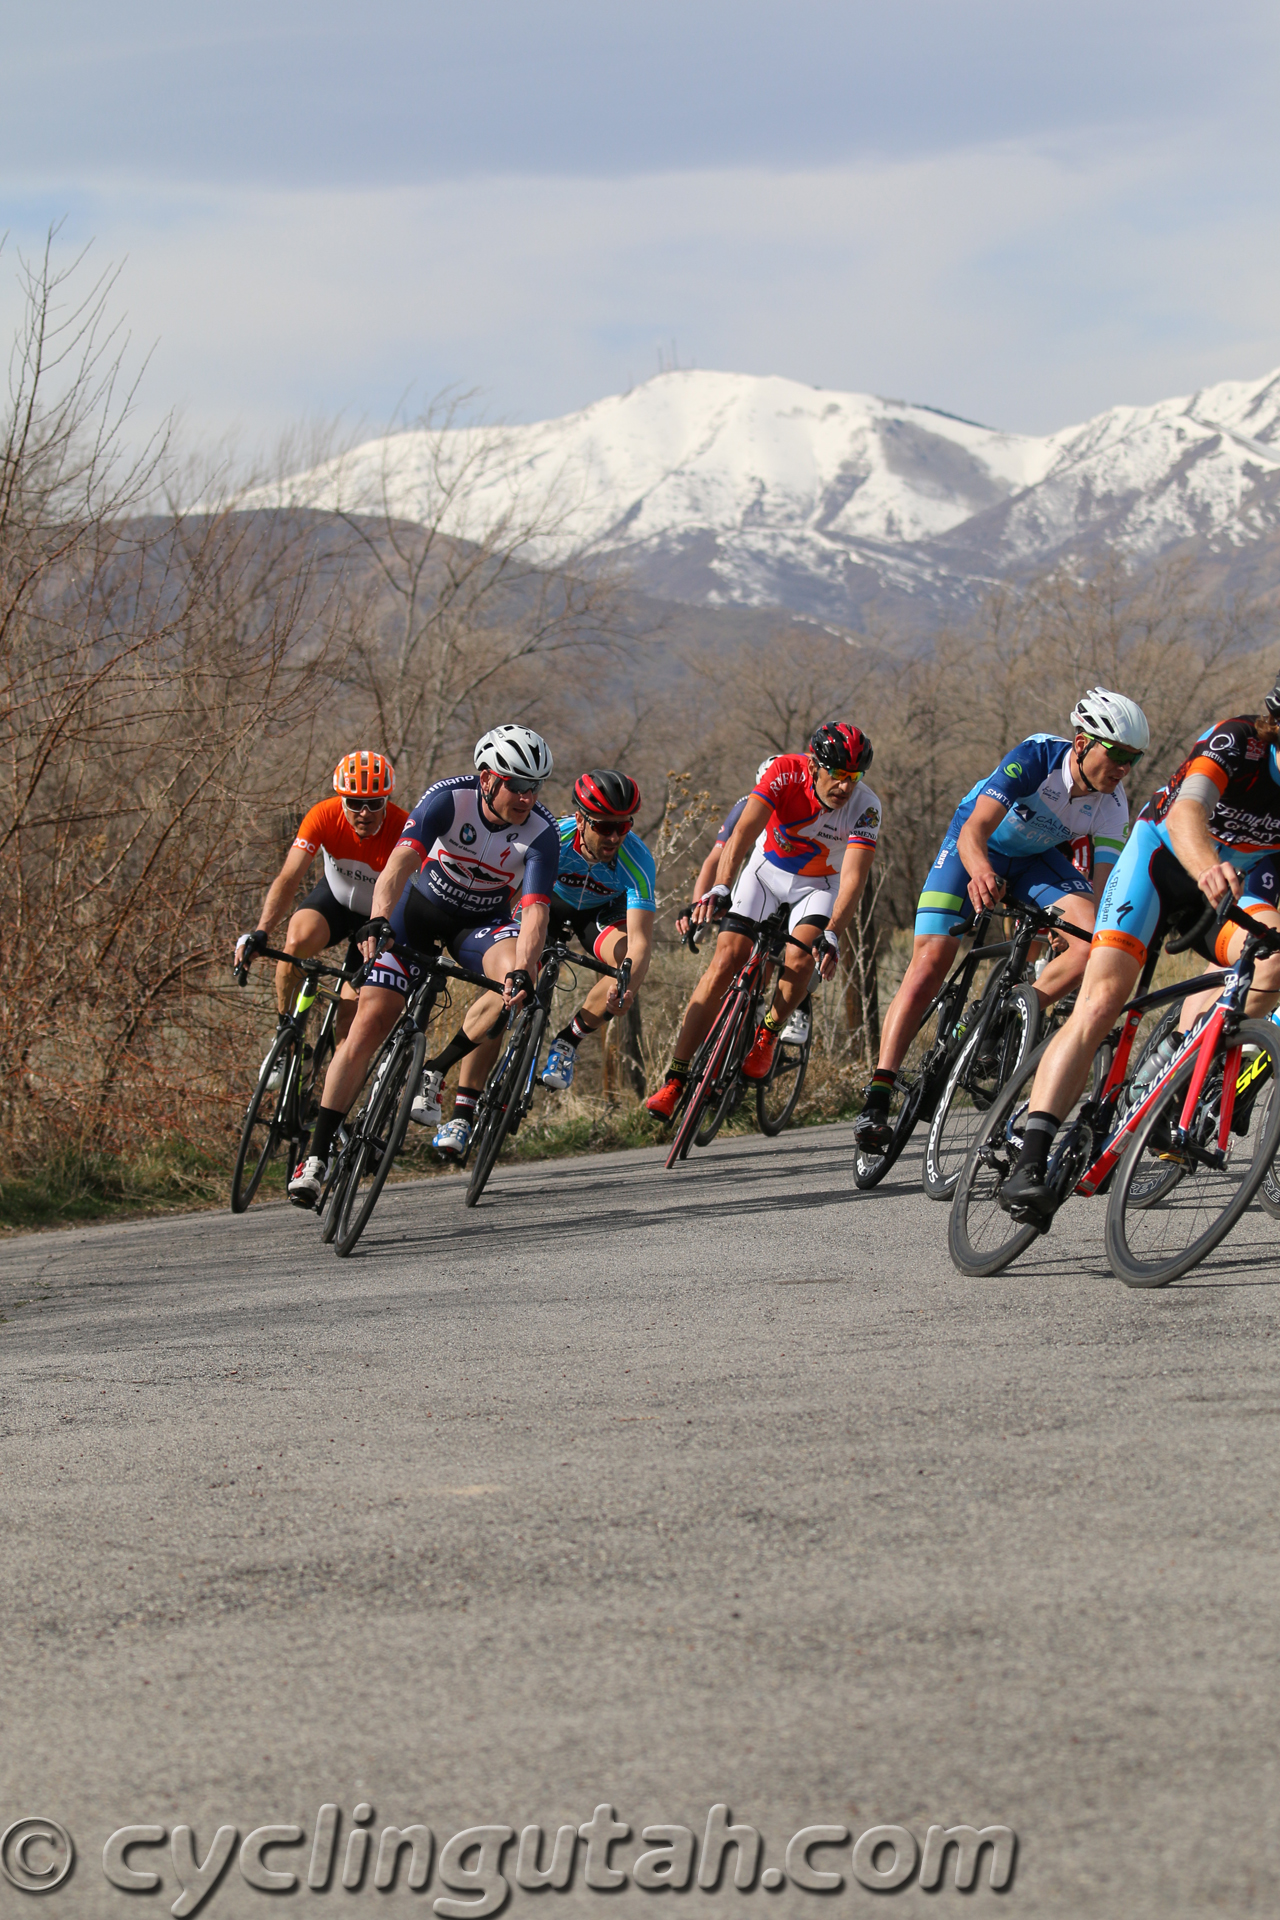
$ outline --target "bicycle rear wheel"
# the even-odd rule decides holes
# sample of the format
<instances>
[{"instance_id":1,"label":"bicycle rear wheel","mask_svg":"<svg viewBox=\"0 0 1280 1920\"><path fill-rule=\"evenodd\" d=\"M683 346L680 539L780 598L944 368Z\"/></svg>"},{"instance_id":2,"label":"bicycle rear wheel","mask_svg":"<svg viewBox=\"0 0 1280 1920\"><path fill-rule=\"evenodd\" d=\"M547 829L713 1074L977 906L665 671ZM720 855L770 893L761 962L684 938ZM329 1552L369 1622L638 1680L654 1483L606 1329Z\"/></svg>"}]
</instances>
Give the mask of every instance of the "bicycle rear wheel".
<instances>
[{"instance_id":1,"label":"bicycle rear wheel","mask_svg":"<svg viewBox=\"0 0 1280 1920\"><path fill-rule=\"evenodd\" d=\"M288 1026L281 1030L263 1066L244 1120L231 1185L231 1210L237 1214L246 1210L254 1198L266 1169L288 1134L291 1138L302 1042L295 1028ZM266 1085L277 1066L282 1076L274 1092Z\"/></svg>"},{"instance_id":2,"label":"bicycle rear wheel","mask_svg":"<svg viewBox=\"0 0 1280 1920\"><path fill-rule=\"evenodd\" d=\"M1023 1140L1022 1131L1035 1074L1048 1041L1028 1056L989 1110L974 1141L955 1188L948 1225L948 1246L954 1264L964 1274L982 1278L1002 1270L1038 1237L1039 1228L1016 1221L998 1207L997 1192L1019 1157Z\"/></svg>"},{"instance_id":3,"label":"bicycle rear wheel","mask_svg":"<svg viewBox=\"0 0 1280 1920\"><path fill-rule=\"evenodd\" d=\"M477 1113L476 1130L476 1157L464 1199L465 1206L474 1207L480 1197L504 1141L513 1123L539 1049L547 1017L546 1010L539 1004L523 1012L512 1039L486 1084Z\"/></svg>"},{"instance_id":4,"label":"bicycle rear wheel","mask_svg":"<svg viewBox=\"0 0 1280 1920\"><path fill-rule=\"evenodd\" d=\"M761 1132L768 1137L775 1137L785 1128L795 1109L804 1085L812 1042L812 1008L808 996L799 1009L809 1018L809 1030L802 1042L779 1039L769 1074L756 1088L757 1117Z\"/></svg>"},{"instance_id":5,"label":"bicycle rear wheel","mask_svg":"<svg viewBox=\"0 0 1280 1920\"><path fill-rule=\"evenodd\" d=\"M1106 1239L1108 1257L1115 1275L1130 1287L1160 1287L1184 1275L1218 1245L1243 1214L1268 1173L1280 1141L1280 1102L1265 1097L1264 1078L1274 1082L1280 1032L1269 1020L1243 1021L1227 1050L1220 1037L1184 1143L1174 1136L1199 1055L1194 1053L1165 1082L1127 1150L1108 1201ZM1225 1162L1216 1165L1211 1157L1218 1139L1224 1072L1238 1056L1237 1095ZM1141 1190L1152 1160L1178 1168L1180 1177L1154 1201Z\"/></svg>"},{"instance_id":6,"label":"bicycle rear wheel","mask_svg":"<svg viewBox=\"0 0 1280 1920\"><path fill-rule=\"evenodd\" d=\"M335 1193L334 1204L339 1210L333 1245L338 1257L348 1257L366 1226L407 1131L412 1103L418 1088L426 1052L426 1035L416 1031L403 1033L373 1089L357 1125L347 1177L340 1196Z\"/></svg>"},{"instance_id":7,"label":"bicycle rear wheel","mask_svg":"<svg viewBox=\"0 0 1280 1920\"><path fill-rule=\"evenodd\" d=\"M984 1021L980 1014L948 1078L931 1125L924 1153L922 1180L925 1192L936 1201L952 1197L966 1160L1002 1087L1019 1071L1038 1041L1041 1013L1035 990L1025 985L1013 989Z\"/></svg>"},{"instance_id":8,"label":"bicycle rear wheel","mask_svg":"<svg viewBox=\"0 0 1280 1920\"><path fill-rule=\"evenodd\" d=\"M724 1078L727 1062L732 1056L740 1037L739 1028L748 1026L751 996L740 988L730 995L721 1008L701 1052L702 1067L696 1062L690 1077L692 1083L664 1164L668 1170L685 1158L700 1127L704 1111Z\"/></svg>"}]
</instances>

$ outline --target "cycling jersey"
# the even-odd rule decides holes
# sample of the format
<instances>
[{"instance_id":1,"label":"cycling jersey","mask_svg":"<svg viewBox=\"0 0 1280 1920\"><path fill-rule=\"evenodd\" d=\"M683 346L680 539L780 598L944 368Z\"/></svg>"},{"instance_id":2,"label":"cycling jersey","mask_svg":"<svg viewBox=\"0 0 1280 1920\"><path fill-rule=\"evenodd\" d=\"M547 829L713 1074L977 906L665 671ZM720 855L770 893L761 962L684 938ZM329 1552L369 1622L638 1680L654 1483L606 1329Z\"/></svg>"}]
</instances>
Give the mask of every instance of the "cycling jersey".
<instances>
[{"instance_id":1,"label":"cycling jersey","mask_svg":"<svg viewBox=\"0 0 1280 1920\"><path fill-rule=\"evenodd\" d=\"M1187 781L1208 815L1208 831L1229 862L1245 872L1267 853L1280 849L1280 756L1259 737L1254 721L1248 716L1216 721L1198 737L1190 754L1166 785L1150 801L1141 816L1154 822L1169 845L1165 820Z\"/></svg>"},{"instance_id":2,"label":"cycling jersey","mask_svg":"<svg viewBox=\"0 0 1280 1920\"><path fill-rule=\"evenodd\" d=\"M992 797L1008 810L989 838L988 850L1015 856L1038 854L1090 835L1094 842L1096 863L1104 866L1115 862L1128 835L1128 805L1123 789L1072 796L1070 763L1072 742L1047 734L1034 734L1016 745L986 779L978 782L958 805L943 843L956 842L979 797Z\"/></svg>"},{"instance_id":3,"label":"cycling jersey","mask_svg":"<svg viewBox=\"0 0 1280 1920\"><path fill-rule=\"evenodd\" d=\"M883 812L877 796L862 782L856 784L849 798L833 810L824 808L817 797L806 755L782 755L775 759L752 794L767 801L773 810L764 833L764 859L790 873L825 881L837 875L845 846L854 845L875 849Z\"/></svg>"},{"instance_id":4,"label":"cycling jersey","mask_svg":"<svg viewBox=\"0 0 1280 1920\"><path fill-rule=\"evenodd\" d=\"M612 859L591 859L584 850L574 816L559 820L559 869L554 888L555 901L578 913L610 907L620 913L630 910L656 911L656 869L653 855L634 831L628 831Z\"/></svg>"},{"instance_id":5,"label":"cycling jersey","mask_svg":"<svg viewBox=\"0 0 1280 1920\"><path fill-rule=\"evenodd\" d=\"M1225 860L1250 876L1242 905L1251 913L1273 904L1275 866L1272 856L1280 852L1280 758L1259 736L1253 720L1246 716L1219 721L1206 728L1167 785L1151 798L1136 823L1131 841L1113 871L1100 906L1093 944L1122 951L1143 962L1163 919L1172 908L1189 915L1201 899L1194 878L1186 873L1173 850L1167 817L1179 797L1196 798L1204 806L1212 839ZM1213 957L1223 962L1233 928L1228 924L1220 932Z\"/></svg>"},{"instance_id":6,"label":"cycling jersey","mask_svg":"<svg viewBox=\"0 0 1280 1920\"><path fill-rule=\"evenodd\" d=\"M311 853L322 852L326 882L336 904L370 917L375 883L400 839L408 813L388 801L378 834L361 839L350 825L341 798L336 795L313 806L304 817L292 846Z\"/></svg>"},{"instance_id":7,"label":"cycling jersey","mask_svg":"<svg viewBox=\"0 0 1280 1920\"><path fill-rule=\"evenodd\" d=\"M725 817L715 838L715 846L722 846L727 843L748 801L752 797L749 793L736 801Z\"/></svg>"},{"instance_id":8,"label":"cycling jersey","mask_svg":"<svg viewBox=\"0 0 1280 1920\"><path fill-rule=\"evenodd\" d=\"M558 869L559 837L555 819L541 803L536 803L524 824L500 822L482 806L478 774L445 779L428 788L407 820L399 844L414 847L422 862L408 886L451 914L458 925L479 925L509 916L514 904L550 903Z\"/></svg>"}]
</instances>

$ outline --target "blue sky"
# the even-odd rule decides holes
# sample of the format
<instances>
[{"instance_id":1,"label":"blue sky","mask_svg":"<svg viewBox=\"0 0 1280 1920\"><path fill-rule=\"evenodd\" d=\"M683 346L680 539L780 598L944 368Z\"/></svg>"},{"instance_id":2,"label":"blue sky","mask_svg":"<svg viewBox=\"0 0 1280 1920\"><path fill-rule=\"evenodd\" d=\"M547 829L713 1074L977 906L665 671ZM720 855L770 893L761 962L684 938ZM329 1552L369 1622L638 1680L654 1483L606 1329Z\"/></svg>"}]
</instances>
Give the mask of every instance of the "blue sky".
<instances>
[{"instance_id":1,"label":"blue sky","mask_svg":"<svg viewBox=\"0 0 1280 1920\"><path fill-rule=\"evenodd\" d=\"M151 0L52 0L6 19L0 143L0 323L14 321L13 258L60 218L63 256L90 240L96 262L124 262L115 295L138 352L152 347L143 411L181 407L189 434L263 441L298 419L342 413L375 425L447 385L479 390L491 418L546 418L648 377L674 342L680 361L920 400L1018 431L1047 431L1119 402L1146 402L1223 378L1254 378L1280 364L1280 11L1252 0L1070 0L787 0L646 0L513 0L223 3L215 14Z\"/></svg>"}]
</instances>

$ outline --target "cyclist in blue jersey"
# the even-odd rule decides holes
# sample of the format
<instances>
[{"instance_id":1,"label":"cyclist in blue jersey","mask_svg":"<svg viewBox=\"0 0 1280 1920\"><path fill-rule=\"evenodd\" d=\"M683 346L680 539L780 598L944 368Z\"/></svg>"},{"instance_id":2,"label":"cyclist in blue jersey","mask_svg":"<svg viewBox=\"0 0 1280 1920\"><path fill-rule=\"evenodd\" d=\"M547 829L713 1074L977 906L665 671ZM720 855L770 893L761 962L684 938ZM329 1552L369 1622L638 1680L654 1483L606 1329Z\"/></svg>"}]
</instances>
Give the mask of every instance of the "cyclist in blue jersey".
<instances>
[{"instance_id":1,"label":"cyclist in blue jersey","mask_svg":"<svg viewBox=\"0 0 1280 1920\"><path fill-rule=\"evenodd\" d=\"M354 1021L328 1068L319 1114L305 1155L288 1186L289 1196L298 1206L313 1207L327 1179L328 1156L339 1127L363 1084L371 1059L398 1019L423 970L413 954L443 944L460 964L488 976L499 991L481 996L468 1011L459 1032L434 1061L414 1108L420 1124L439 1117L438 1091L445 1071L462 1061L454 1115L432 1142L445 1155L460 1158L469 1142L471 1115L500 1043L495 1024L502 1012L522 1004L533 993L533 980L545 941L560 850L555 818L535 799L554 762L543 737L520 725L504 724L484 734L474 750L475 774L442 780L429 787L408 819L374 889L371 918L361 948L367 961L374 958L379 938L391 933L394 943L372 966L361 989ZM517 903L523 911L519 924L511 919Z\"/></svg>"},{"instance_id":2,"label":"cyclist in blue jersey","mask_svg":"<svg viewBox=\"0 0 1280 1920\"><path fill-rule=\"evenodd\" d=\"M1072 924L1092 933L1098 903L1128 833L1128 806L1121 784L1149 744L1149 729L1141 708L1125 695L1094 687L1081 697L1072 713L1073 739L1036 733L1013 748L987 778L975 784L957 809L918 901L911 962L883 1023L879 1061L854 1133L859 1148L871 1153L884 1151L892 1136L889 1107L899 1067L959 948L950 928L999 903L1007 888L1036 905L1055 908ZM1085 941L1073 939L1043 970L1035 984L1043 1008L1078 985L1089 953ZM1087 835L1094 847L1093 885L1070 859L1070 842Z\"/></svg>"},{"instance_id":3,"label":"cyclist in blue jersey","mask_svg":"<svg viewBox=\"0 0 1280 1920\"><path fill-rule=\"evenodd\" d=\"M629 957L632 963L631 988L620 1003L615 983L600 977L576 1013L554 1038L541 1079L545 1086L562 1092L572 1085L578 1046L605 1021L629 1007L650 966L656 899L656 871L653 855L631 828L642 798L635 780L615 770L596 769L579 777L574 788L575 812L559 821L560 850L559 869L552 900L552 931L561 935L571 929L586 949L613 968Z\"/></svg>"}]
</instances>

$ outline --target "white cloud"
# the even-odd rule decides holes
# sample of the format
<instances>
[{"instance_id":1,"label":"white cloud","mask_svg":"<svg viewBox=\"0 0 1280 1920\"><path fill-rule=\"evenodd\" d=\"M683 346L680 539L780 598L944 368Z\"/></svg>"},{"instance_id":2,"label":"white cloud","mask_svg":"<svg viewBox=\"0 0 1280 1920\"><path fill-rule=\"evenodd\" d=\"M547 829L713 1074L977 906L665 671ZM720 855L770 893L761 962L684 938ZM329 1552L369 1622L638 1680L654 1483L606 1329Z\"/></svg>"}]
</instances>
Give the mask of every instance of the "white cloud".
<instances>
[{"instance_id":1,"label":"white cloud","mask_svg":"<svg viewBox=\"0 0 1280 1920\"><path fill-rule=\"evenodd\" d=\"M179 401L202 433L236 422L262 436L307 413L349 409L379 423L408 386L421 398L448 382L484 389L492 412L526 420L565 411L655 371L657 349L675 338L684 361L914 398L1021 431L1047 431L1122 400L1148 401L1227 376L1253 377L1280 361L1280 255L1274 206L1242 189L1242 155L1182 127L1157 140L1079 139L1056 147L1019 141L909 160L790 171L742 168L646 174L622 179L504 177L362 191L165 190L119 182L77 202L66 241L95 234L99 257L127 259L119 287L136 339L160 338L145 392L155 411ZM56 191L19 209L15 235L30 245ZM13 314L9 288L0 295L0 319Z\"/></svg>"}]
</instances>

